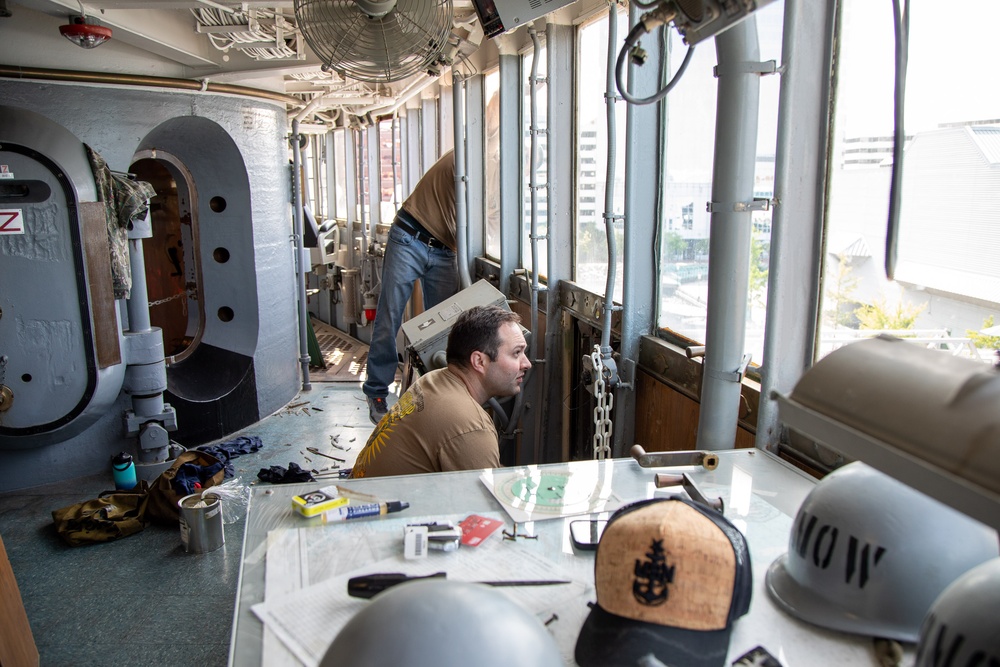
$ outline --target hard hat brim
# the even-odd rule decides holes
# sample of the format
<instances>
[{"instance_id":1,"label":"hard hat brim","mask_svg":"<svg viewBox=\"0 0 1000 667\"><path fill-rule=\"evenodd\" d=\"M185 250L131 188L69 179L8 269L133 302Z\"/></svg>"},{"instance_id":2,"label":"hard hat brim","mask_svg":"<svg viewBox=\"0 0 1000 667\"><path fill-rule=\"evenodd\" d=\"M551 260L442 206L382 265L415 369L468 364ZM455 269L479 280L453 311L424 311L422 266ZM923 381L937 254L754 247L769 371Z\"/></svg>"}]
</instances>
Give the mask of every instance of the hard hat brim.
<instances>
[{"instance_id":1,"label":"hard hat brim","mask_svg":"<svg viewBox=\"0 0 1000 667\"><path fill-rule=\"evenodd\" d=\"M786 552L774 560L766 572L765 585L770 598L780 608L791 616L814 625L833 630L872 637L882 637L908 642L916 642L918 638L917 629L866 619L845 610L835 602L820 596L816 591L805 588L791 576L786 565L788 556Z\"/></svg>"}]
</instances>

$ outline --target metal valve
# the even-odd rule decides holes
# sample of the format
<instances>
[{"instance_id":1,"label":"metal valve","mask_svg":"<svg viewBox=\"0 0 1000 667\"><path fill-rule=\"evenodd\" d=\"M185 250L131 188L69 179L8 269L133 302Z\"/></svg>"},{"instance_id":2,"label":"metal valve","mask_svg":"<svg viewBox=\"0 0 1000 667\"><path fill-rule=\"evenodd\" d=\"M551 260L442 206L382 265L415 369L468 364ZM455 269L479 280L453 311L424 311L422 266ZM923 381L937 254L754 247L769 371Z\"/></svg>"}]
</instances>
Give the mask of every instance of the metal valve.
<instances>
[{"instance_id":1,"label":"metal valve","mask_svg":"<svg viewBox=\"0 0 1000 667\"><path fill-rule=\"evenodd\" d=\"M0 412L4 412L10 409L13 403L13 399L14 397L13 392L7 385L0 385Z\"/></svg>"}]
</instances>

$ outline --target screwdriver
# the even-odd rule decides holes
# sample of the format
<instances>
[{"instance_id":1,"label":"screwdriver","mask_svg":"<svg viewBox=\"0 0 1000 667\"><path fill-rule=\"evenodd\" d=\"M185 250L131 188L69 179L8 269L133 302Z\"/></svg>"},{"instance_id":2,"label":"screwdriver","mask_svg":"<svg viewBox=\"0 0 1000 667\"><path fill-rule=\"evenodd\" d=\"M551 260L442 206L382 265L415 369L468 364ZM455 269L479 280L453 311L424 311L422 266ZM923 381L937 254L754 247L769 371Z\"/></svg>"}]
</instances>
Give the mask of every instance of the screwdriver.
<instances>
[{"instance_id":1,"label":"screwdriver","mask_svg":"<svg viewBox=\"0 0 1000 667\"><path fill-rule=\"evenodd\" d=\"M422 576L414 576L401 573L383 573L360 576L352 578L348 581L348 594L353 597L368 599L385 590L401 583L423 579L446 578L446 572L438 572L433 574ZM572 583L568 580L506 580L502 581L489 581L471 582L492 586L536 586L566 584Z\"/></svg>"}]
</instances>

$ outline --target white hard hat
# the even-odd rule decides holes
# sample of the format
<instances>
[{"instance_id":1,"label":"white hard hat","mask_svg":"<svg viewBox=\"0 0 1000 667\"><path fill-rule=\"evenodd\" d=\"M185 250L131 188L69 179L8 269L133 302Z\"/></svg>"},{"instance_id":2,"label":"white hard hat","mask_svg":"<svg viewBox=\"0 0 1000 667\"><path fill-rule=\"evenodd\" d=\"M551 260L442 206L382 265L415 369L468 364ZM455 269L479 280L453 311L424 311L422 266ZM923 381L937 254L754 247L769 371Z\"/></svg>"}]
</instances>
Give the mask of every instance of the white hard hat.
<instances>
[{"instance_id":1,"label":"white hard hat","mask_svg":"<svg viewBox=\"0 0 1000 667\"><path fill-rule=\"evenodd\" d=\"M790 534L788 552L775 560L768 569L765 585L772 599L789 614L815 625L851 633L916 642L922 620L937 596L955 579L973 567L1000 554L997 534L994 530L884 474L858 461L832 472L817 483L800 506Z\"/></svg>"},{"instance_id":2,"label":"white hard hat","mask_svg":"<svg viewBox=\"0 0 1000 667\"><path fill-rule=\"evenodd\" d=\"M366 608L356 614L341 630L323 657L319 667L349 666L370 667L511 667L550 667L564 664L557 644L542 622L502 593L485 585L437 579L403 583L378 594Z\"/></svg>"},{"instance_id":3,"label":"white hard hat","mask_svg":"<svg viewBox=\"0 0 1000 667\"><path fill-rule=\"evenodd\" d=\"M971 569L948 586L933 604L921 628L915 667L965 667L976 665L984 667L1000 664L1000 559L993 559Z\"/></svg>"}]
</instances>

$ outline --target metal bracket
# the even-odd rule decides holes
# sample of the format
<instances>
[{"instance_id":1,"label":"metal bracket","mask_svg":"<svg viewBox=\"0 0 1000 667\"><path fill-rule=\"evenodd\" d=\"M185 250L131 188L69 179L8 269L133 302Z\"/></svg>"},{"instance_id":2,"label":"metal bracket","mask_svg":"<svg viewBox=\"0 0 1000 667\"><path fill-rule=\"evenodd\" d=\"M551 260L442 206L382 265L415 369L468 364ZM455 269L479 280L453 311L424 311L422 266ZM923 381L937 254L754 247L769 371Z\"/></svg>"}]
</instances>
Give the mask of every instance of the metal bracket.
<instances>
[{"instance_id":1,"label":"metal bracket","mask_svg":"<svg viewBox=\"0 0 1000 667\"><path fill-rule=\"evenodd\" d=\"M743 355L739 368L735 371L728 372L722 371L716 371L706 367L705 371L709 376L726 381L741 383L745 375L748 366L753 356L749 353Z\"/></svg>"},{"instance_id":2,"label":"metal bracket","mask_svg":"<svg viewBox=\"0 0 1000 667\"><path fill-rule=\"evenodd\" d=\"M720 512L724 512L724 500L720 497L711 500L703 494L689 474L684 472L682 475L674 475L658 473L654 477L654 483L656 488L660 488L672 486L682 486L687 494L693 501L716 510Z\"/></svg>"},{"instance_id":3,"label":"metal bracket","mask_svg":"<svg viewBox=\"0 0 1000 667\"><path fill-rule=\"evenodd\" d=\"M748 202L734 202L731 206L731 211L739 213L753 211L770 211L772 200L768 198L755 198ZM728 208L728 204L709 201L706 205L706 210L711 213L718 212L730 212Z\"/></svg>"},{"instance_id":4,"label":"metal bracket","mask_svg":"<svg viewBox=\"0 0 1000 667\"><path fill-rule=\"evenodd\" d=\"M775 60L753 62L747 61L713 66L713 77L718 78L722 75L730 75L754 73L764 75L774 74L779 70Z\"/></svg>"},{"instance_id":5,"label":"metal bracket","mask_svg":"<svg viewBox=\"0 0 1000 667\"><path fill-rule=\"evenodd\" d=\"M621 367L619 388L625 389L634 390L635 386L635 370L637 366L636 362L634 360L625 358L621 362Z\"/></svg>"},{"instance_id":6,"label":"metal bracket","mask_svg":"<svg viewBox=\"0 0 1000 667\"><path fill-rule=\"evenodd\" d=\"M695 450L691 451L672 451L647 453L641 445L637 444L630 449L630 454L638 463L642 467L700 466L708 470L713 470L718 467L719 461L718 455L712 452Z\"/></svg>"}]
</instances>

